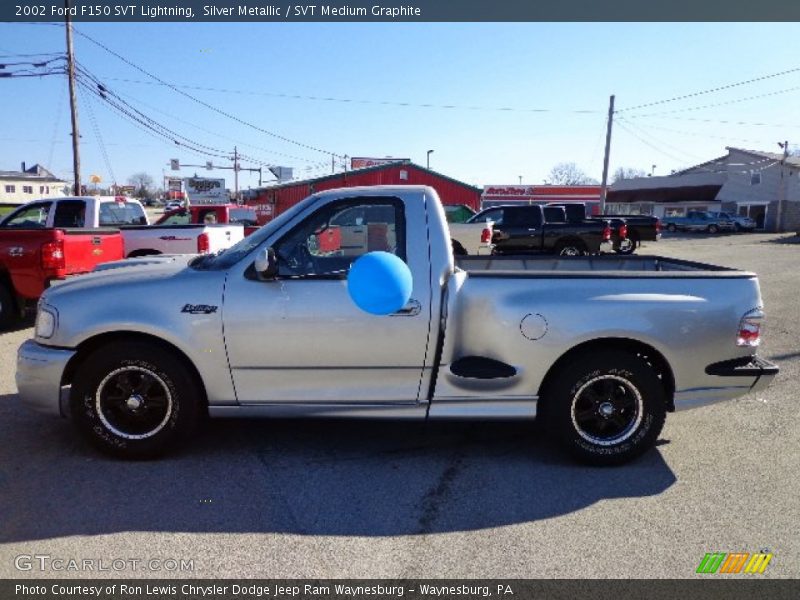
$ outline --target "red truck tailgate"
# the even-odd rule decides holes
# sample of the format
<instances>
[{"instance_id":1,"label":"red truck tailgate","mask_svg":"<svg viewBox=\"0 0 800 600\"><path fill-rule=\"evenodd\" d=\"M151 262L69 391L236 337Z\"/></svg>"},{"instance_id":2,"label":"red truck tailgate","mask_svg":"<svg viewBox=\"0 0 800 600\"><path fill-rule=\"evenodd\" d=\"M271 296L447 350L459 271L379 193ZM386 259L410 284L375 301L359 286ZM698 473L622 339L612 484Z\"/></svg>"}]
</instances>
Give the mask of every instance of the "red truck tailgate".
<instances>
[{"instance_id":1,"label":"red truck tailgate","mask_svg":"<svg viewBox=\"0 0 800 600\"><path fill-rule=\"evenodd\" d=\"M123 239L118 230L108 229L95 229L91 230L81 229L65 229L63 233L65 275L70 275L91 272L98 263L120 260L124 257Z\"/></svg>"}]
</instances>

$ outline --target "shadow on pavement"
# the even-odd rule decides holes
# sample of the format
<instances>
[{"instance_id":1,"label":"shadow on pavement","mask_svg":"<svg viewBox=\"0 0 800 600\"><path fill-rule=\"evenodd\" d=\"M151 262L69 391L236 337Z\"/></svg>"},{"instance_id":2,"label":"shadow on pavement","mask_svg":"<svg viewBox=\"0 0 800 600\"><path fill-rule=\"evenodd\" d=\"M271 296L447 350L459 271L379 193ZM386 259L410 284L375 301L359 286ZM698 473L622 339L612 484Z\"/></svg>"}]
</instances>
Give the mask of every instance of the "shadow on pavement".
<instances>
[{"instance_id":1,"label":"shadow on pavement","mask_svg":"<svg viewBox=\"0 0 800 600\"><path fill-rule=\"evenodd\" d=\"M334 421L211 421L194 441L176 453L158 461L124 462L101 456L79 439L66 420L31 413L20 405L17 395L0 396L0 429L4 441L0 453L0 543L74 535L93 535L132 531L207 532L271 532L306 535L389 536L472 530L534 521L577 511L604 499L658 495L676 481L657 448L635 462L619 468L602 469L579 466L550 447L529 423L436 423Z\"/></svg>"}]
</instances>

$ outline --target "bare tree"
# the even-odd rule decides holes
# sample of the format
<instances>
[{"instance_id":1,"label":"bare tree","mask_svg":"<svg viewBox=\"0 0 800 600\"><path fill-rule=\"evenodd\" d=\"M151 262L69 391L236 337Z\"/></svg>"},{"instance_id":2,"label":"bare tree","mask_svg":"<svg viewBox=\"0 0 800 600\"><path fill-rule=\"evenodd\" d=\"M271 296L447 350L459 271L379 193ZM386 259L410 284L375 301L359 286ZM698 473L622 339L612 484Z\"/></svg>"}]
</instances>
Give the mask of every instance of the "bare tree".
<instances>
[{"instance_id":1,"label":"bare tree","mask_svg":"<svg viewBox=\"0 0 800 600\"><path fill-rule=\"evenodd\" d=\"M573 162L566 163L558 163L550 170L548 181L553 184L560 185L581 185L598 184L597 180L590 177Z\"/></svg>"},{"instance_id":2,"label":"bare tree","mask_svg":"<svg viewBox=\"0 0 800 600\"><path fill-rule=\"evenodd\" d=\"M132 175L128 178L128 184L132 185L136 187L135 195L140 198L144 198L150 196L150 191L154 186L154 180L147 172L139 172Z\"/></svg>"},{"instance_id":3,"label":"bare tree","mask_svg":"<svg viewBox=\"0 0 800 600\"><path fill-rule=\"evenodd\" d=\"M638 168L630 167L618 167L614 172L612 178L612 182L615 182L626 179L631 179L639 177L644 177L648 174L643 170Z\"/></svg>"}]
</instances>

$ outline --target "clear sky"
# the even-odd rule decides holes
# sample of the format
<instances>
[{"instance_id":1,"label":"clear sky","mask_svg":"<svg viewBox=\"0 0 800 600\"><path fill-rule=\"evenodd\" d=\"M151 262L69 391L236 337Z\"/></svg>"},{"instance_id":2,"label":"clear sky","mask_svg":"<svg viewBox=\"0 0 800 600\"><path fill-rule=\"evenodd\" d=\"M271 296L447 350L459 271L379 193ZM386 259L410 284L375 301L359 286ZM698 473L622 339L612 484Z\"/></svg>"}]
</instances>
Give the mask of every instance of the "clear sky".
<instances>
[{"instance_id":1,"label":"clear sky","mask_svg":"<svg viewBox=\"0 0 800 600\"><path fill-rule=\"evenodd\" d=\"M431 148L431 168L471 184L543 183L555 162L574 162L591 176L600 180L609 94L617 95L610 169L625 165L662 174L722 155L727 145L778 152L778 140L800 145L800 70L707 94L631 110L623 109L800 68L800 24L450 24L370 24L76 23L76 28L140 68L218 110L211 109L161 84L79 34L75 39L76 60L121 100L205 152L192 152L130 123L99 98L82 90L79 99L83 177L94 174L123 184L134 172L145 171L159 182L172 157L187 163L205 164L208 152L232 153L234 144L249 157L241 166L257 166L256 162L293 167L296 178L331 173L331 155L409 158L423 166ZM70 127L66 77L0 78L0 171L38 162L68 179L71 172ZM30 60L21 54L64 52L64 25L0 23L0 64ZM225 177L233 188L232 171L181 170L180 176L203 175ZM240 187L257 187L258 177L242 173Z\"/></svg>"}]
</instances>

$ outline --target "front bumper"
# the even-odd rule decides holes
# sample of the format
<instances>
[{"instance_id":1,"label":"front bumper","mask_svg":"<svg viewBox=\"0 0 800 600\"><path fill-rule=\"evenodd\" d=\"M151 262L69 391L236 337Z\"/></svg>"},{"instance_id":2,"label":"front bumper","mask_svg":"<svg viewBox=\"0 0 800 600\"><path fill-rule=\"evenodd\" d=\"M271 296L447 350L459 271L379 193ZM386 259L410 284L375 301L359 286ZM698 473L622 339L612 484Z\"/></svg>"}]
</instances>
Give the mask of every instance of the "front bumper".
<instances>
[{"instance_id":1,"label":"front bumper","mask_svg":"<svg viewBox=\"0 0 800 600\"><path fill-rule=\"evenodd\" d=\"M68 361L77 353L73 350L55 348L44 346L32 340L27 340L18 348L17 359L16 382L20 397L24 404L37 411L53 415L64 415L61 405L61 382Z\"/></svg>"},{"instance_id":2,"label":"front bumper","mask_svg":"<svg viewBox=\"0 0 800 600\"><path fill-rule=\"evenodd\" d=\"M705 368L705 373L721 383L718 385L675 391L675 409L679 410L696 407L736 398L751 392L758 392L767 388L779 371L779 366L757 356L746 356L711 364Z\"/></svg>"}]
</instances>

